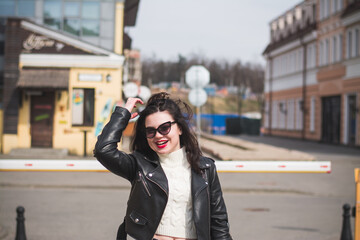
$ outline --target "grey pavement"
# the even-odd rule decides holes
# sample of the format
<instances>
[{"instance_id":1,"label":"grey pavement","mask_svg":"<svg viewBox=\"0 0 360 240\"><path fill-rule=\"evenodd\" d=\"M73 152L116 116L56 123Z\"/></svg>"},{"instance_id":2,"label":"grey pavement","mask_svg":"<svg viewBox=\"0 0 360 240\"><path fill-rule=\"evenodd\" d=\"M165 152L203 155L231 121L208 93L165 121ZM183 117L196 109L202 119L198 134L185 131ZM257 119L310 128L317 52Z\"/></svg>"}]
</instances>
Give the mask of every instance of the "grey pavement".
<instances>
[{"instance_id":1,"label":"grey pavement","mask_svg":"<svg viewBox=\"0 0 360 240\"><path fill-rule=\"evenodd\" d=\"M354 168L360 167L360 149L284 138L245 136L230 136L228 145L232 145L239 140L244 144L266 145L266 153L271 146L284 153L294 152L300 156L312 156L313 160L332 161L332 174L288 173L218 173L221 182L228 210L231 230L234 239L263 239L285 239L291 240L300 239L333 240L340 238L342 219L342 204L347 203L354 205L355 197ZM15 234L16 220L15 208L19 205L25 206L26 228L28 240L87 239L85 240L115 239L117 227L121 222L125 212L130 185L127 181L113 174L104 172L0 172L0 240L7 240L14 239ZM212 149L221 148L219 141L206 144ZM237 151L233 145L232 151Z\"/></svg>"}]
</instances>

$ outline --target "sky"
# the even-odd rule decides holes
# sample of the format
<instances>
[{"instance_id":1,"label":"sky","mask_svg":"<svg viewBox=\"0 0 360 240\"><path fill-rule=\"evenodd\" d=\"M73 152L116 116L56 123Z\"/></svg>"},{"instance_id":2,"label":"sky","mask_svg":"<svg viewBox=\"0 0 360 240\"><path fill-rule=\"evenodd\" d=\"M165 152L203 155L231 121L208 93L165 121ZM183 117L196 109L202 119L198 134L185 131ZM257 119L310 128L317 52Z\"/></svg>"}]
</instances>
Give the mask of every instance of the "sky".
<instances>
[{"instance_id":1,"label":"sky","mask_svg":"<svg viewBox=\"0 0 360 240\"><path fill-rule=\"evenodd\" d=\"M188 57L193 54L205 57L211 59L223 59L232 62L238 60L246 62L265 64L262 53L269 42L270 34L269 22L293 7L302 1L296 0L181 0L141 0L137 16L136 26L126 29L132 40L132 48L139 49L143 58L152 58L161 59L165 61L176 61L179 54Z\"/></svg>"}]
</instances>

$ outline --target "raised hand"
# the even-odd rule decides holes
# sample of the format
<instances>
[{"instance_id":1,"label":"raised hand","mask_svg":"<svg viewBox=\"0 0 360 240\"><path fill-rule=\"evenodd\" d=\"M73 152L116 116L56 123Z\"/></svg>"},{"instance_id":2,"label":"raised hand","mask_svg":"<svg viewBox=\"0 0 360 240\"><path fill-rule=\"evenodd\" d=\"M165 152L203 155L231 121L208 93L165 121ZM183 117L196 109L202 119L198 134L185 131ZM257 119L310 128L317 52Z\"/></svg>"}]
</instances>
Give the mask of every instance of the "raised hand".
<instances>
[{"instance_id":1,"label":"raised hand","mask_svg":"<svg viewBox=\"0 0 360 240\"><path fill-rule=\"evenodd\" d=\"M126 103L124 107L125 108L131 113L134 108L136 108L136 105L137 103L144 104L142 100L139 98L128 98ZM135 112L131 114L131 119L136 117L137 115L138 117L138 112Z\"/></svg>"}]
</instances>

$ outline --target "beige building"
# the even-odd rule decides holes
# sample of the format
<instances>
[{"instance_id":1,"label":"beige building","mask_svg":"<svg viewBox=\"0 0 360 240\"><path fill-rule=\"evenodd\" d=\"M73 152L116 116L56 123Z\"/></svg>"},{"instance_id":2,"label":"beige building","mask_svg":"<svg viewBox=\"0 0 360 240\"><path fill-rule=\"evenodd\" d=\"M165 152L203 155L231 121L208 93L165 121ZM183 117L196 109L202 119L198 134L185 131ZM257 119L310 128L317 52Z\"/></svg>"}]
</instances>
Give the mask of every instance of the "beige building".
<instances>
[{"instance_id":1,"label":"beige building","mask_svg":"<svg viewBox=\"0 0 360 240\"><path fill-rule=\"evenodd\" d=\"M21 18L7 18L4 31L5 43L3 78L3 131L1 141L1 148L3 153L7 153L16 148L43 148L66 149L70 154L79 155L91 155L97 137L108 118L116 102L122 99L123 71L125 58L123 54L123 48L131 46L125 42L127 38L123 33L125 17L126 5L124 1L118 1L114 10L114 42L113 51L97 45L60 30ZM136 12L132 12L132 19L136 18ZM125 1L133 3L139 1Z\"/></svg>"},{"instance_id":2,"label":"beige building","mask_svg":"<svg viewBox=\"0 0 360 240\"><path fill-rule=\"evenodd\" d=\"M359 20L360 14L358 2L348 2L341 0L306 0L276 18L270 23L271 41L265 50L264 55L267 60L265 91L266 102L265 106L264 123L265 133L271 135L290 137L333 143L352 145L360 145L360 118L359 114L360 98L360 85L359 30Z\"/></svg>"}]
</instances>

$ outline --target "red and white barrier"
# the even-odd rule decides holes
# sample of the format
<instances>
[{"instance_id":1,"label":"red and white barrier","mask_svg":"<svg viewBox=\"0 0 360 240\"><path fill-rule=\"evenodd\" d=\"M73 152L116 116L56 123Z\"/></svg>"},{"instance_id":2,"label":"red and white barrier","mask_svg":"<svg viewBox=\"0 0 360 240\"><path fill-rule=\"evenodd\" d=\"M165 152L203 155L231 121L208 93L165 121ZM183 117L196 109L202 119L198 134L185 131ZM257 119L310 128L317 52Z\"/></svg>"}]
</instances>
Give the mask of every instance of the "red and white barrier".
<instances>
[{"instance_id":1,"label":"red and white barrier","mask_svg":"<svg viewBox=\"0 0 360 240\"><path fill-rule=\"evenodd\" d=\"M331 173L331 162L325 161L215 161L218 172L260 172L269 173L273 172L292 173ZM13 159L9 160L0 160L0 171L100 171L98 172L108 171L96 160L52 160Z\"/></svg>"},{"instance_id":2,"label":"red and white barrier","mask_svg":"<svg viewBox=\"0 0 360 240\"><path fill-rule=\"evenodd\" d=\"M331 162L327 161L217 161L216 164L218 172L264 172L264 173L268 172L297 173L331 173Z\"/></svg>"}]
</instances>

